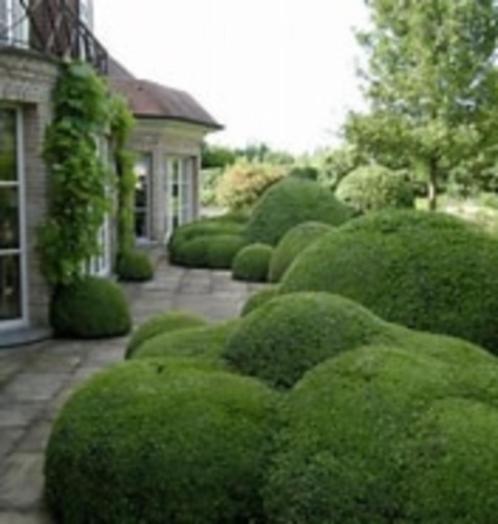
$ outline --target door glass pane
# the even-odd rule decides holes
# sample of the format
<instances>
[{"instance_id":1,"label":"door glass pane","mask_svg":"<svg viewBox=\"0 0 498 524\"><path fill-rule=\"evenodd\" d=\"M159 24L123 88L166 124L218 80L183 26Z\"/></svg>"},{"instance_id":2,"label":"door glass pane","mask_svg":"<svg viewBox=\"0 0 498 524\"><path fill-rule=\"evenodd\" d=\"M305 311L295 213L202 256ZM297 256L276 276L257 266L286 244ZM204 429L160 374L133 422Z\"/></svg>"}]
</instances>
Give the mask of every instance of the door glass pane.
<instances>
[{"instance_id":1,"label":"door glass pane","mask_svg":"<svg viewBox=\"0 0 498 524\"><path fill-rule=\"evenodd\" d=\"M148 213L150 193L150 185L152 169L152 159L150 154L143 154L136 163L135 168L136 181L135 192L135 228L136 236L140 238L148 238Z\"/></svg>"},{"instance_id":2,"label":"door glass pane","mask_svg":"<svg viewBox=\"0 0 498 524\"><path fill-rule=\"evenodd\" d=\"M22 316L21 305L21 281L20 258L17 254L10 256L0 256L0 321L13 320L20 318Z\"/></svg>"},{"instance_id":3,"label":"door glass pane","mask_svg":"<svg viewBox=\"0 0 498 524\"><path fill-rule=\"evenodd\" d=\"M16 139L16 113L14 110L4 109L0 109L0 181L16 181L17 177L17 159L16 152L17 148Z\"/></svg>"},{"instance_id":4,"label":"door glass pane","mask_svg":"<svg viewBox=\"0 0 498 524\"><path fill-rule=\"evenodd\" d=\"M19 227L19 207L18 188L14 187L0 187L0 249L18 249L20 244Z\"/></svg>"}]
</instances>

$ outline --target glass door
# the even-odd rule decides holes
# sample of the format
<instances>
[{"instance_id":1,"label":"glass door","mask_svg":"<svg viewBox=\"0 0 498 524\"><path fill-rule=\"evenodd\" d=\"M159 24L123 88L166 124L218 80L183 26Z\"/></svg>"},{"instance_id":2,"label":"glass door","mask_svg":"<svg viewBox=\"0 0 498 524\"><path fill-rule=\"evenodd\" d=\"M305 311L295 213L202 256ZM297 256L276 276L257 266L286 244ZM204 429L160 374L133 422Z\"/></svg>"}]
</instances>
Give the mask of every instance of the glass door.
<instances>
[{"instance_id":1,"label":"glass door","mask_svg":"<svg viewBox=\"0 0 498 524\"><path fill-rule=\"evenodd\" d=\"M145 241L150 239L150 211L151 191L152 169L152 155L144 152L138 159L135 165L136 184L135 189L135 233L137 240Z\"/></svg>"},{"instance_id":2,"label":"glass door","mask_svg":"<svg viewBox=\"0 0 498 524\"><path fill-rule=\"evenodd\" d=\"M167 236L169 237L177 227L189 223L192 219L192 175L189 166L189 159L185 158L167 158L167 175L168 179L167 190Z\"/></svg>"},{"instance_id":3,"label":"glass door","mask_svg":"<svg viewBox=\"0 0 498 524\"><path fill-rule=\"evenodd\" d=\"M20 153L21 147L19 142L21 135L20 128L21 122L20 113L17 109L0 107L0 327L4 327L13 323L18 323L25 319L25 302L23 295L25 290L23 275L23 233L22 186L20 161L21 157Z\"/></svg>"}]
</instances>

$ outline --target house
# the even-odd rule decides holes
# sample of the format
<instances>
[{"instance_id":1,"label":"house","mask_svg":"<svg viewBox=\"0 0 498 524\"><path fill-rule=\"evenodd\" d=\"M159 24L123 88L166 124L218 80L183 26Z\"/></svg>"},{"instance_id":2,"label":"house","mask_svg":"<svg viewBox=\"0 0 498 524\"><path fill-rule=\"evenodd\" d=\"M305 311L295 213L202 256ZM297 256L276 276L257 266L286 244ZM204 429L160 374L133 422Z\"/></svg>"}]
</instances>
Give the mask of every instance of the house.
<instances>
[{"instance_id":1,"label":"house","mask_svg":"<svg viewBox=\"0 0 498 524\"><path fill-rule=\"evenodd\" d=\"M48 334L50 290L41 272L37 244L37 232L46 215L49 174L42 158L42 147L45 130L52 117L52 93L58 77L61 60L70 58L83 60L91 64L99 74L107 76L113 89L128 100L138 122L129 146L136 152L137 191L136 196L135 223L137 243L163 243L175 227L196 218L199 212L198 191L201 144L206 134L221 127L189 94L137 79L111 58L104 47L93 34L93 6L91 0L0 0L0 346L33 341ZM111 275L115 250L113 244L115 222L111 216L102 227L101 241L102 249L101 257L88 265L91 271L103 275Z\"/></svg>"}]
</instances>

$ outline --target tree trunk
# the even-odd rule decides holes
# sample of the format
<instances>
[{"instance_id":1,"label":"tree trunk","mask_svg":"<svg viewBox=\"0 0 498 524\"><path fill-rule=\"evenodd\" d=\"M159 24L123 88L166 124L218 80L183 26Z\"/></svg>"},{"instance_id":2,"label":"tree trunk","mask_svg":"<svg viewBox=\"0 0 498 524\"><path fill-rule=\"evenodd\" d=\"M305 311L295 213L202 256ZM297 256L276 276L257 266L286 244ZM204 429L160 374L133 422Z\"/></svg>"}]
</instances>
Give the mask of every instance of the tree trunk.
<instances>
[{"instance_id":1,"label":"tree trunk","mask_svg":"<svg viewBox=\"0 0 498 524\"><path fill-rule=\"evenodd\" d=\"M428 190L428 202L430 211L437 211L437 181L436 162L431 161L428 166L428 180L427 184Z\"/></svg>"}]
</instances>

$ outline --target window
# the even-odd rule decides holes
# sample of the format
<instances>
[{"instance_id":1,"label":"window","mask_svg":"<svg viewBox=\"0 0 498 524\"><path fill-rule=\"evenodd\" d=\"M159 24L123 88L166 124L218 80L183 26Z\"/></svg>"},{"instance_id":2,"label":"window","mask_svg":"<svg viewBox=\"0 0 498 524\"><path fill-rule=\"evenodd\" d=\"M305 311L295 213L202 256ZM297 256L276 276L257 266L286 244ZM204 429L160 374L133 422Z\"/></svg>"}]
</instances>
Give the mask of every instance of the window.
<instances>
[{"instance_id":1,"label":"window","mask_svg":"<svg viewBox=\"0 0 498 524\"><path fill-rule=\"evenodd\" d=\"M17 109L0 107L0 326L10 323L22 321L26 316L25 305L26 301L24 296L25 288L24 278L23 235L23 197L21 153L21 113Z\"/></svg>"},{"instance_id":2,"label":"window","mask_svg":"<svg viewBox=\"0 0 498 524\"><path fill-rule=\"evenodd\" d=\"M136 183L135 192L135 234L137 239L142 240L150 239L150 209L151 191L152 169L152 155L149 153L142 153L137 160L135 166Z\"/></svg>"},{"instance_id":3,"label":"window","mask_svg":"<svg viewBox=\"0 0 498 524\"><path fill-rule=\"evenodd\" d=\"M20 0L0 0L0 44L14 45L16 46L27 47L29 43L29 21Z\"/></svg>"},{"instance_id":4,"label":"window","mask_svg":"<svg viewBox=\"0 0 498 524\"><path fill-rule=\"evenodd\" d=\"M171 235L174 230L179 226L190 222L193 218L193 175L194 171L193 166L194 159L190 158L169 158L166 162L168 167L167 172L168 177L167 194L167 236Z\"/></svg>"}]
</instances>

